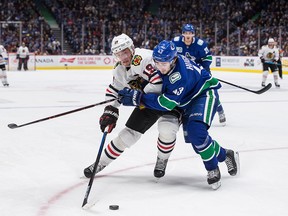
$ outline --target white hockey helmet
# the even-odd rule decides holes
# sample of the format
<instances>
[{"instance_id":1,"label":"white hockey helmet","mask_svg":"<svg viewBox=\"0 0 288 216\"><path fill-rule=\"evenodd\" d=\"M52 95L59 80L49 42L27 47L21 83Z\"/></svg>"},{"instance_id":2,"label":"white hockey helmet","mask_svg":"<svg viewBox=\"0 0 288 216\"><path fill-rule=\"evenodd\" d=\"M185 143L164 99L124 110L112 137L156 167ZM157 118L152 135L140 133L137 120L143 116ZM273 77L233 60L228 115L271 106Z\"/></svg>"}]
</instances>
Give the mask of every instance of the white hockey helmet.
<instances>
[{"instance_id":1,"label":"white hockey helmet","mask_svg":"<svg viewBox=\"0 0 288 216\"><path fill-rule=\"evenodd\" d=\"M269 38L268 41L268 43L274 43L275 42L273 38Z\"/></svg>"},{"instance_id":2,"label":"white hockey helmet","mask_svg":"<svg viewBox=\"0 0 288 216\"><path fill-rule=\"evenodd\" d=\"M134 50L134 46L133 41L130 37L123 33L121 35L117 36L114 37L112 41L111 50L114 55L119 52L127 48L129 48L133 56Z\"/></svg>"}]
</instances>

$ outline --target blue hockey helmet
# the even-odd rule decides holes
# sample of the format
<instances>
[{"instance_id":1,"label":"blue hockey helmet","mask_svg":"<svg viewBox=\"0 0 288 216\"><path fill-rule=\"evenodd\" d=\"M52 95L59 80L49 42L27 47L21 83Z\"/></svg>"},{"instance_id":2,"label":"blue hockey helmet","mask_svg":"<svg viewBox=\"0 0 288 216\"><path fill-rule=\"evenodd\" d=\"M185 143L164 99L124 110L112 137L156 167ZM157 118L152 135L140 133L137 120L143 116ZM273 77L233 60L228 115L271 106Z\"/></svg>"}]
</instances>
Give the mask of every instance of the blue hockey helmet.
<instances>
[{"instance_id":1,"label":"blue hockey helmet","mask_svg":"<svg viewBox=\"0 0 288 216\"><path fill-rule=\"evenodd\" d=\"M159 62L171 62L177 55L177 51L175 45L172 41L162 40L158 45L157 44L153 50L153 59Z\"/></svg>"},{"instance_id":2,"label":"blue hockey helmet","mask_svg":"<svg viewBox=\"0 0 288 216\"><path fill-rule=\"evenodd\" d=\"M187 24L183 25L182 29L182 33L186 32L190 32L195 33L195 30L193 25L191 24Z\"/></svg>"}]
</instances>

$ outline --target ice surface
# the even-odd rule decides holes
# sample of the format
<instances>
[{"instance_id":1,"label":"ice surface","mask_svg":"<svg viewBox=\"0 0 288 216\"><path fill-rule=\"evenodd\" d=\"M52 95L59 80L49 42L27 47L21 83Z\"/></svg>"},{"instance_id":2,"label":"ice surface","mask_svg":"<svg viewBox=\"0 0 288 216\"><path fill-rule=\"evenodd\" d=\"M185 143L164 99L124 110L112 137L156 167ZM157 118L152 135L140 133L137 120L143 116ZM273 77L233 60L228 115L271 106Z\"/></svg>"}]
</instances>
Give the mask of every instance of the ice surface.
<instances>
[{"instance_id":1,"label":"ice surface","mask_svg":"<svg viewBox=\"0 0 288 216\"><path fill-rule=\"evenodd\" d=\"M83 169L95 161L102 135L99 128L98 120L103 111L104 105L16 129L10 129L6 126L11 123L22 124L106 100L104 94L106 87L112 79L111 71L79 71L54 71L8 72L9 88L0 87L0 109L1 115L0 134L0 212L1 216L72 216L87 215L138 216L157 215L161 216L188 215L209 216L213 215L254 216L287 216L288 168L288 131L287 127L288 117L288 77L284 75L284 79L280 80L281 88L277 90L274 86L268 92L258 95L224 84L220 92L221 101L225 110L227 121L226 127L220 126L217 113L209 133L223 146L240 152L241 172L237 177L230 177L224 164L220 164L222 176L222 186L215 192L206 183L206 172L199 156L195 154L190 144L184 143L182 129L178 133L176 146L168 163L165 177L156 182L153 173L157 150L156 146L157 126L153 126L134 146L127 150L96 177L89 198L89 203L96 203L88 210L83 210L81 207L89 180L80 178L83 174ZM243 73L214 72L215 77L249 88L257 90L261 88L261 74ZM119 120L116 129L107 136L106 145L122 129L133 107L121 107ZM119 211L109 210L109 205L120 205ZM268 81L273 83L273 75L269 74Z\"/></svg>"}]
</instances>

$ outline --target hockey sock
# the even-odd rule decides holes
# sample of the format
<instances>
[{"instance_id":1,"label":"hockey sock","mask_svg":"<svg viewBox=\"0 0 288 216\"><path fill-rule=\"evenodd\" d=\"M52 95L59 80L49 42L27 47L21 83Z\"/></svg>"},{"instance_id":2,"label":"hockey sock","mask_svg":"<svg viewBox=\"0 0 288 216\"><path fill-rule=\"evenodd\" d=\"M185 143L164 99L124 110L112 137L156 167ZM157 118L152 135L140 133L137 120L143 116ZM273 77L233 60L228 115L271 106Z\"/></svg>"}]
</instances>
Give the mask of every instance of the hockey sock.
<instances>
[{"instance_id":1,"label":"hockey sock","mask_svg":"<svg viewBox=\"0 0 288 216\"><path fill-rule=\"evenodd\" d=\"M100 161L101 161L101 164L106 166L119 157L124 151L125 147L124 148L121 144L119 145L113 143L115 142L111 141L106 147Z\"/></svg>"},{"instance_id":2,"label":"hockey sock","mask_svg":"<svg viewBox=\"0 0 288 216\"><path fill-rule=\"evenodd\" d=\"M265 83L268 76L269 71L268 73L268 71L263 71L262 80L263 83Z\"/></svg>"},{"instance_id":3,"label":"hockey sock","mask_svg":"<svg viewBox=\"0 0 288 216\"><path fill-rule=\"evenodd\" d=\"M277 85L278 83L278 71L273 71L275 72L272 72L274 79L274 81Z\"/></svg>"},{"instance_id":4,"label":"hockey sock","mask_svg":"<svg viewBox=\"0 0 288 216\"><path fill-rule=\"evenodd\" d=\"M226 153L225 149L220 146L217 141L213 140L214 147L217 159L219 162L223 162L224 161L226 157Z\"/></svg>"},{"instance_id":5,"label":"hockey sock","mask_svg":"<svg viewBox=\"0 0 288 216\"><path fill-rule=\"evenodd\" d=\"M224 112L224 110L222 105L219 101L218 107L217 105L217 110L218 114L223 114Z\"/></svg>"},{"instance_id":6,"label":"hockey sock","mask_svg":"<svg viewBox=\"0 0 288 216\"><path fill-rule=\"evenodd\" d=\"M164 142L160 140L160 139L159 137L157 143L158 153L158 157L162 159L168 159L170 156L174 148L176 141L177 140L175 140L171 142Z\"/></svg>"}]
</instances>

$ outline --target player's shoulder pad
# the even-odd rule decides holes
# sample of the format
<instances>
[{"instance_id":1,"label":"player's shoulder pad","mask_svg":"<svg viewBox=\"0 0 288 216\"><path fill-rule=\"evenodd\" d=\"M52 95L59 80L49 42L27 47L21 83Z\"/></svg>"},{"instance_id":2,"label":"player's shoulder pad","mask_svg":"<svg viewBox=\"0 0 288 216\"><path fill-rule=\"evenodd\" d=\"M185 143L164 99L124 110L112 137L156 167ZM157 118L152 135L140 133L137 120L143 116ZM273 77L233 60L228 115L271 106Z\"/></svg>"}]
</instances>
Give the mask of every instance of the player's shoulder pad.
<instances>
[{"instance_id":1,"label":"player's shoulder pad","mask_svg":"<svg viewBox=\"0 0 288 216\"><path fill-rule=\"evenodd\" d=\"M197 42L198 45L202 46L204 43L205 42L201 39L198 39Z\"/></svg>"},{"instance_id":2,"label":"player's shoulder pad","mask_svg":"<svg viewBox=\"0 0 288 216\"><path fill-rule=\"evenodd\" d=\"M175 36L177 37L174 37L173 41L177 42L181 40L179 39L182 37L179 36Z\"/></svg>"},{"instance_id":3,"label":"player's shoulder pad","mask_svg":"<svg viewBox=\"0 0 288 216\"><path fill-rule=\"evenodd\" d=\"M142 56L138 55L134 55L132 59L132 63L131 61L132 65L136 66L139 66L140 65L142 60L143 60Z\"/></svg>"},{"instance_id":4,"label":"player's shoulder pad","mask_svg":"<svg viewBox=\"0 0 288 216\"><path fill-rule=\"evenodd\" d=\"M142 62L146 62L148 60L149 62L152 58L152 55L153 51L151 50L146 49L142 48L136 48L135 51L134 55L132 59L131 64L134 66L138 66L142 64Z\"/></svg>"}]
</instances>

